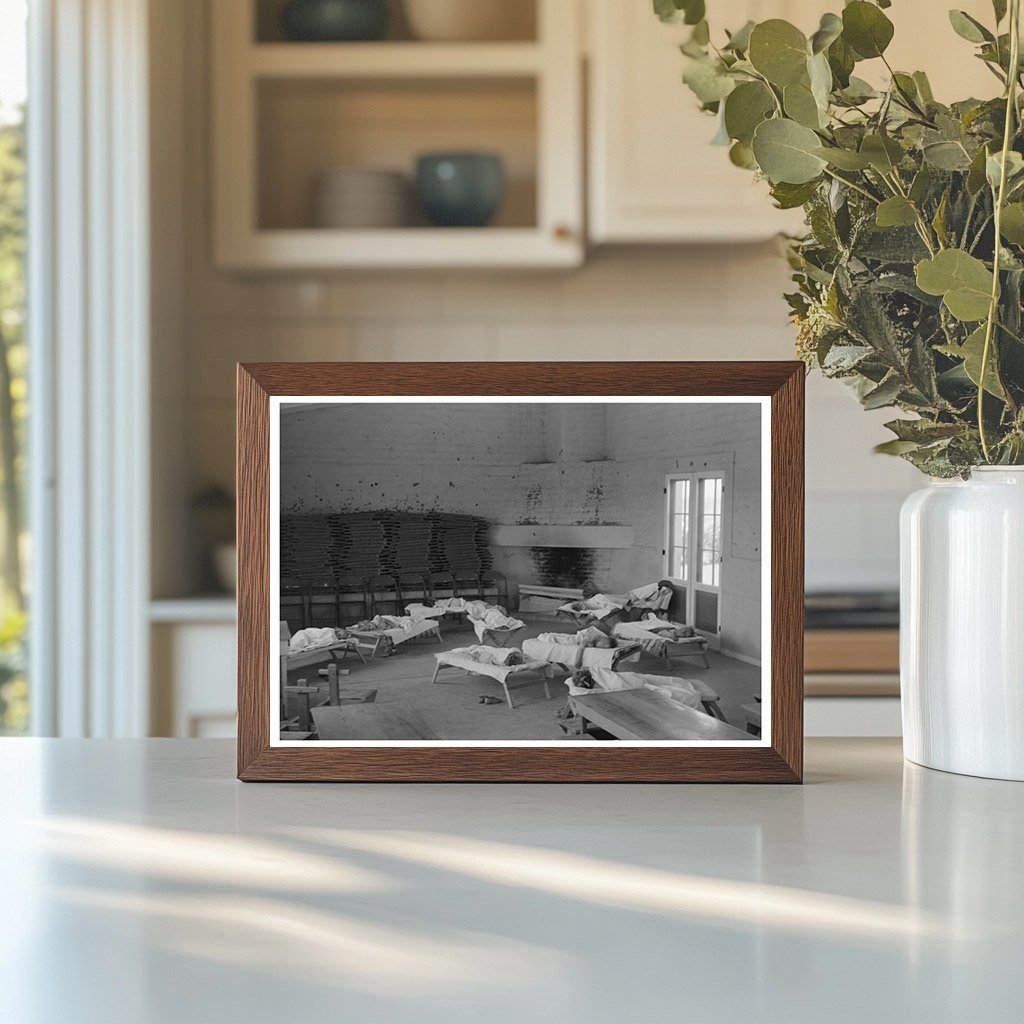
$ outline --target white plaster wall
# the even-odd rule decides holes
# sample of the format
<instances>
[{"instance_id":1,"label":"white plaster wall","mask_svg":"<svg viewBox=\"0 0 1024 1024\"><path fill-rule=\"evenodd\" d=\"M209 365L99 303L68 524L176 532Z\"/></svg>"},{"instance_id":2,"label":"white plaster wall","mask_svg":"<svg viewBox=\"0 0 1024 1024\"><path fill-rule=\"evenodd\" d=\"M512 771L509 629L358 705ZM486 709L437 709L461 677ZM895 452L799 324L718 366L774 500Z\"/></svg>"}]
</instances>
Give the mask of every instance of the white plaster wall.
<instances>
[{"instance_id":1,"label":"white plaster wall","mask_svg":"<svg viewBox=\"0 0 1024 1024\"><path fill-rule=\"evenodd\" d=\"M728 466L722 592L723 647L755 659L760 658L760 408L755 406L612 403L607 405L551 406L532 404L389 404L331 405L284 414L281 429L281 499L285 512L341 512L377 509L460 512L482 516L493 524L616 525L633 529L632 547L600 549L593 578L602 589L619 592L656 580L664 574L665 475L705 464ZM538 581L528 548L493 545L496 568L508 575L511 586Z\"/></svg>"}]
</instances>

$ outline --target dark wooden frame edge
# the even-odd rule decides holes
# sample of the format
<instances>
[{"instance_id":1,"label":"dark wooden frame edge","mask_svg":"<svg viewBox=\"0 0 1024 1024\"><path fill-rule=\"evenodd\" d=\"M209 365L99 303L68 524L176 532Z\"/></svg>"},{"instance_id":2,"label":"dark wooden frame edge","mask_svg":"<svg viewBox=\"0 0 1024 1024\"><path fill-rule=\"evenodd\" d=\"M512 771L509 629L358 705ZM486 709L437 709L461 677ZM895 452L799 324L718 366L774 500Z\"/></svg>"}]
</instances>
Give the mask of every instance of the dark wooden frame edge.
<instances>
[{"instance_id":1,"label":"dark wooden frame edge","mask_svg":"<svg viewBox=\"0 0 1024 1024\"><path fill-rule=\"evenodd\" d=\"M804 366L795 362L533 363L299 363L239 364L237 372L238 606L238 778L244 781L633 782L801 783L803 757ZM396 395L571 395L750 395L771 397L772 527L772 746L752 748L594 747L517 748L513 747L292 748L270 747L269 666L269 396Z\"/></svg>"}]
</instances>

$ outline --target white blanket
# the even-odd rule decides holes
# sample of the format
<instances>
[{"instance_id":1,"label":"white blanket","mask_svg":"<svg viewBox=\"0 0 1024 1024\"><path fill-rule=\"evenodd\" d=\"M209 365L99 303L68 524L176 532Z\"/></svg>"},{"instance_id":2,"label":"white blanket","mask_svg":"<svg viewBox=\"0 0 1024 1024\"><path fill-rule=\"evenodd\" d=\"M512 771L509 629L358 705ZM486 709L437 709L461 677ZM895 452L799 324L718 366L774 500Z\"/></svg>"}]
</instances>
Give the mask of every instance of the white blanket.
<instances>
[{"instance_id":1,"label":"white blanket","mask_svg":"<svg viewBox=\"0 0 1024 1024\"><path fill-rule=\"evenodd\" d=\"M662 640L669 643L676 643L703 646L707 643L706 638L698 634L690 637L679 637L672 635L675 631L687 629L683 625L653 618L648 618L637 622L619 623L613 627L613 634L621 638L645 641L650 640Z\"/></svg>"},{"instance_id":2,"label":"white blanket","mask_svg":"<svg viewBox=\"0 0 1024 1024\"><path fill-rule=\"evenodd\" d=\"M440 618L449 613L460 613L466 611L468 602L463 598L454 597L435 600L433 604L429 606L421 603L412 603L406 606L406 612L411 617L420 619L429 618Z\"/></svg>"},{"instance_id":3,"label":"white blanket","mask_svg":"<svg viewBox=\"0 0 1024 1024\"><path fill-rule=\"evenodd\" d=\"M478 639L483 641L485 633L490 630L503 630L512 631L520 629L526 626L524 622L509 616L500 608L496 606L487 606L487 609L481 617L477 617L471 613L470 618Z\"/></svg>"},{"instance_id":4,"label":"white blanket","mask_svg":"<svg viewBox=\"0 0 1024 1024\"><path fill-rule=\"evenodd\" d=\"M632 607L645 608L662 611L667 609L672 599L673 593L671 589L666 587L663 588L657 582L633 589L626 595Z\"/></svg>"},{"instance_id":5,"label":"white blanket","mask_svg":"<svg viewBox=\"0 0 1024 1024\"><path fill-rule=\"evenodd\" d=\"M528 659L523 663L511 665L500 663L495 664L495 660L506 659L515 649L506 649L475 646L434 654L438 664L463 669L472 673L488 676L502 683L511 675L521 672L541 671L550 676L553 668L545 661Z\"/></svg>"},{"instance_id":6,"label":"white blanket","mask_svg":"<svg viewBox=\"0 0 1024 1024\"><path fill-rule=\"evenodd\" d=\"M310 628L297 631L289 640L289 653L295 654L340 643L344 638L343 631L329 628Z\"/></svg>"},{"instance_id":7,"label":"white blanket","mask_svg":"<svg viewBox=\"0 0 1024 1024\"><path fill-rule=\"evenodd\" d=\"M595 668L590 671L596 685L591 689L580 688L573 683L571 677L564 681L571 696L584 696L595 693L643 688L662 694L675 703L701 711L705 710L703 704L704 695L693 681L638 673L620 673L601 668Z\"/></svg>"},{"instance_id":8,"label":"white blanket","mask_svg":"<svg viewBox=\"0 0 1024 1024\"><path fill-rule=\"evenodd\" d=\"M382 634L388 637L397 645L422 634L436 630L437 626L433 621L406 617L386 615L379 615L370 621L370 626L352 631L373 634Z\"/></svg>"},{"instance_id":9,"label":"white blanket","mask_svg":"<svg viewBox=\"0 0 1024 1024\"><path fill-rule=\"evenodd\" d=\"M566 644L546 642L542 638L523 640L522 650L528 658L569 666L575 666L580 656L580 642ZM585 647L582 652L581 666L589 668L612 668L622 655L621 648L605 648ZM635 651L621 660L635 660L639 651ZM544 634L550 636L559 634Z\"/></svg>"},{"instance_id":10,"label":"white blanket","mask_svg":"<svg viewBox=\"0 0 1024 1024\"><path fill-rule=\"evenodd\" d=\"M603 619L626 606L626 596L598 594L591 598L562 605L558 610L569 614L599 619Z\"/></svg>"}]
</instances>

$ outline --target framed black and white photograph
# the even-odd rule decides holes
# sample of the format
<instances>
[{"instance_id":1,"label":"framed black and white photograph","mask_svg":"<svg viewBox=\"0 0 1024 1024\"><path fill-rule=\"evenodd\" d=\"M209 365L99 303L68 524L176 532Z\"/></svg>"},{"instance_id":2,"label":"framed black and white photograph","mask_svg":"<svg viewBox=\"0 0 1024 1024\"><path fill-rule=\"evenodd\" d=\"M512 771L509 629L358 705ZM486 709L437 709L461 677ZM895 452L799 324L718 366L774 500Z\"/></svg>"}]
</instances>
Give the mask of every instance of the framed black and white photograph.
<instances>
[{"instance_id":1,"label":"framed black and white photograph","mask_svg":"<svg viewBox=\"0 0 1024 1024\"><path fill-rule=\"evenodd\" d=\"M247 778L246 737L257 740L260 778L294 777L279 766L322 765L305 778L554 779L721 778L774 765L777 780L799 778L799 763L785 757L799 728L800 559L801 369L791 364L517 364L416 364L323 364L240 368L241 621L240 630L240 772ZM265 523L266 561L254 578L250 533ZM267 445L256 448L245 382L261 392L258 429ZM757 366L766 384L750 385ZM245 716L255 710L255 738Z\"/></svg>"}]
</instances>

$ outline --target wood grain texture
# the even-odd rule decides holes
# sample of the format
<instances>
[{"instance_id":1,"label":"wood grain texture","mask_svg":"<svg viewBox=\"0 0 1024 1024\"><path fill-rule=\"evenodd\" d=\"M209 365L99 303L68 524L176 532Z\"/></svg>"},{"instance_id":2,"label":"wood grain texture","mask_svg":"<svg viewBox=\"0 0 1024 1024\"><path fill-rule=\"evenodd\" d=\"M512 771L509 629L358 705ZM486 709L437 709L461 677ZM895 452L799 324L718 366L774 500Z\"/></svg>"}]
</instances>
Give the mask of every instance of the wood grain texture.
<instances>
[{"instance_id":1,"label":"wood grain texture","mask_svg":"<svg viewBox=\"0 0 1024 1024\"><path fill-rule=\"evenodd\" d=\"M355 363L245 364L238 368L238 464L237 475L239 566L238 669L238 777L245 781L623 782L790 783L802 781L803 653L804 366L797 362L491 363ZM601 745L545 747L406 747L400 748L270 747L269 683L269 396L400 395L605 396L771 396L772 625L771 660L772 747L648 748Z\"/></svg>"}]
</instances>

